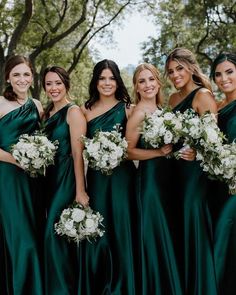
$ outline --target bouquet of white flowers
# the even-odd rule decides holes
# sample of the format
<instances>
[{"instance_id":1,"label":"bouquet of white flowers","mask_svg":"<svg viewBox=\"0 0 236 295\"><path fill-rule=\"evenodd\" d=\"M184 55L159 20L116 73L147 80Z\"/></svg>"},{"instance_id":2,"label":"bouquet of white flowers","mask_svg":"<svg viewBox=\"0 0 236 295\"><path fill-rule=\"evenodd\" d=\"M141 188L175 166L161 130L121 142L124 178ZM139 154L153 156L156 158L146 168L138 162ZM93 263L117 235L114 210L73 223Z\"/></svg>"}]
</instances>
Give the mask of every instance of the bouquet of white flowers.
<instances>
[{"instance_id":1,"label":"bouquet of white flowers","mask_svg":"<svg viewBox=\"0 0 236 295\"><path fill-rule=\"evenodd\" d=\"M219 180L224 182L228 185L230 194L236 194L236 142L229 144L219 144L215 149L210 155L211 156L206 157L199 153L197 153L197 160L201 161L201 166L203 167L203 171L207 172L210 178Z\"/></svg>"},{"instance_id":2,"label":"bouquet of white flowers","mask_svg":"<svg viewBox=\"0 0 236 295\"><path fill-rule=\"evenodd\" d=\"M177 143L180 137L180 132L182 128L182 121L180 116L178 112L176 113L172 112L169 108L161 108L163 109L158 108L155 112L149 115L145 115L145 119L142 123L140 132L142 135L142 137L147 145L153 148L158 148L166 144Z\"/></svg>"},{"instance_id":3,"label":"bouquet of white flowers","mask_svg":"<svg viewBox=\"0 0 236 295\"><path fill-rule=\"evenodd\" d=\"M56 233L61 236L65 236L69 241L74 241L79 245L80 241L86 239L89 241L98 237L102 237L105 231L102 229L103 225L102 226L103 216L99 212L95 212L89 207L83 207L75 201L69 208L63 210L60 216L59 220L54 226Z\"/></svg>"},{"instance_id":4,"label":"bouquet of white flowers","mask_svg":"<svg viewBox=\"0 0 236 295\"><path fill-rule=\"evenodd\" d=\"M216 117L213 113L207 112L200 117L193 109L188 109L181 115L182 119L182 129L180 135L183 141L183 147L187 146L193 148L205 158L210 157L215 150L218 145L222 145L225 137L218 127Z\"/></svg>"},{"instance_id":5,"label":"bouquet of white flowers","mask_svg":"<svg viewBox=\"0 0 236 295\"><path fill-rule=\"evenodd\" d=\"M54 164L54 158L58 144L58 141L51 142L42 132L36 131L33 135L23 134L19 137L19 141L11 147L11 152L13 156L23 169L32 177L36 177L39 175L45 175L47 166Z\"/></svg>"},{"instance_id":6,"label":"bouquet of white flowers","mask_svg":"<svg viewBox=\"0 0 236 295\"><path fill-rule=\"evenodd\" d=\"M120 131L121 127L117 124L111 132L97 130L93 138L92 139L82 136L82 140L85 146L83 153L84 158L88 161L88 166L96 170L100 170L103 173L108 175L112 174L113 169L119 165L127 156L127 147L128 145L126 139L122 135Z\"/></svg>"}]
</instances>

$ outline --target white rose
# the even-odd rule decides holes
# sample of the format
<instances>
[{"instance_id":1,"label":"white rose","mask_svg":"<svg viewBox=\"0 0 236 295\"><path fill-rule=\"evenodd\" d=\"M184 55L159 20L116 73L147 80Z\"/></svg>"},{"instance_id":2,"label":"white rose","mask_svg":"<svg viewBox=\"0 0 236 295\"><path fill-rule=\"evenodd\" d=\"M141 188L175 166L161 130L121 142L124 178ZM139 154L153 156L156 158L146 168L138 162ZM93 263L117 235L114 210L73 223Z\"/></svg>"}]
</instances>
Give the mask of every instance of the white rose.
<instances>
[{"instance_id":1,"label":"white rose","mask_svg":"<svg viewBox=\"0 0 236 295\"><path fill-rule=\"evenodd\" d=\"M205 131L207 135L207 141L211 143L217 143L218 141L218 135L216 131L214 129L210 128L206 128Z\"/></svg>"},{"instance_id":2,"label":"white rose","mask_svg":"<svg viewBox=\"0 0 236 295\"><path fill-rule=\"evenodd\" d=\"M87 218L85 222L86 231L92 233L96 231L96 224L94 220L89 218Z\"/></svg>"},{"instance_id":3,"label":"white rose","mask_svg":"<svg viewBox=\"0 0 236 295\"><path fill-rule=\"evenodd\" d=\"M175 117L174 113L168 112L164 114L164 119L167 120L171 120Z\"/></svg>"},{"instance_id":4,"label":"white rose","mask_svg":"<svg viewBox=\"0 0 236 295\"><path fill-rule=\"evenodd\" d=\"M67 220L64 224L66 230L70 231L73 227L74 223L73 220Z\"/></svg>"},{"instance_id":5,"label":"white rose","mask_svg":"<svg viewBox=\"0 0 236 295\"><path fill-rule=\"evenodd\" d=\"M71 217L72 215L72 219L76 222L79 222L83 220L85 216L85 212L82 210L78 208L74 208Z\"/></svg>"},{"instance_id":6,"label":"white rose","mask_svg":"<svg viewBox=\"0 0 236 295\"><path fill-rule=\"evenodd\" d=\"M164 143L167 144L171 143L173 138L173 135L170 131L166 131L165 135L164 136Z\"/></svg>"},{"instance_id":7,"label":"white rose","mask_svg":"<svg viewBox=\"0 0 236 295\"><path fill-rule=\"evenodd\" d=\"M67 231L67 235L71 237L76 237L77 235L76 229L72 228L71 230Z\"/></svg>"}]
</instances>

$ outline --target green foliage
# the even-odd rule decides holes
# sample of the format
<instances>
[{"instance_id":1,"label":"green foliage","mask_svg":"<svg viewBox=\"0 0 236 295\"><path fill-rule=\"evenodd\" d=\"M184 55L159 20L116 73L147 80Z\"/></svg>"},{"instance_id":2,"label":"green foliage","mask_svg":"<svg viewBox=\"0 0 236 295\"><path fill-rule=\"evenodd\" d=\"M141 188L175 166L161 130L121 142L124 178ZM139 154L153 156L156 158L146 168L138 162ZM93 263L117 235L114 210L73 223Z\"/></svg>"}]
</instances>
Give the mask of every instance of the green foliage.
<instances>
[{"instance_id":1,"label":"green foliage","mask_svg":"<svg viewBox=\"0 0 236 295\"><path fill-rule=\"evenodd\" d=\"M30 57L35 71L34 80L34 85L32 88L32 95L36 98L43 97L41 83L41 76L44 69L47 65L59 65L65 68L70 74L72 82L72 96L75 96L79 103L83 101L88 96L87 90L91 69L93 67L92 56L88 48L92 39L97 38L98 41L101 37L105 43L106 37L110 38L111 24L120 22L122 20L124 11L129 11L128 8L136 1L126 0L84 0L80 1L74 0L41 0L37 1L29 0L20 1L12 0L3 0L0 4L0 30L2 33L0 37L0 92L3 87L3 70L7 55L16 54L23 54ZM24 31L20 30L24 26Z\"/></svg>"},{"instance_id":2,"label":"green foliage","mask_svg":"<svg viewBox=\"0 0 236 295\"><path fill-rule=\"evenodd\" d=\"M222 1L204 0L174 0L170 1L164 0L159 3L158 9L152 11L155 17L157 27L159 32L157 38L150 37L148 41L143 44L143 57L145 61L150 62L161 68L163 68L166 57L171 50L176 47L185 47L196 53L198 61L203 69L207 72L209 71L209 66L216 55L221 51L234 51L236 47L236 6L234 1L226 0Z\"/></svg>"}]
</instances>

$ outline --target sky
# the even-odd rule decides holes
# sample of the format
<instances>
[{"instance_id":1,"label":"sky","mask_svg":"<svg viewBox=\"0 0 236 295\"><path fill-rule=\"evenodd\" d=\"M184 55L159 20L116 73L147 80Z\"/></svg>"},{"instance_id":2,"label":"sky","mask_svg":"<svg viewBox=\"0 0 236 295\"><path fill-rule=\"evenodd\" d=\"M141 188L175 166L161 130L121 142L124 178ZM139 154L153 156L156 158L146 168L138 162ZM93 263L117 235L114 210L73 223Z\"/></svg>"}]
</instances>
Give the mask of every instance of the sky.
<instances>
[{"instance_id":1,"label":"sky","mask_svg":"<svg viewBox=\"0 0 236 295\"><path fill-rule=\"evenodd\" d=\"M120 68L124 68L129 64L136 65L141 62L142 62L141 45L140 43L147 40L149 35L154 36L157 34L157 30L153 23L140 15L141 14L135 14L126 20L121 28L114 28L113 33L113 38L116 43L115 48L110 48L109 45L102 45L95 43L92 45L98 50L100 55L100 60L105 58L114 60Z\"/></svg>"}]
</instances>

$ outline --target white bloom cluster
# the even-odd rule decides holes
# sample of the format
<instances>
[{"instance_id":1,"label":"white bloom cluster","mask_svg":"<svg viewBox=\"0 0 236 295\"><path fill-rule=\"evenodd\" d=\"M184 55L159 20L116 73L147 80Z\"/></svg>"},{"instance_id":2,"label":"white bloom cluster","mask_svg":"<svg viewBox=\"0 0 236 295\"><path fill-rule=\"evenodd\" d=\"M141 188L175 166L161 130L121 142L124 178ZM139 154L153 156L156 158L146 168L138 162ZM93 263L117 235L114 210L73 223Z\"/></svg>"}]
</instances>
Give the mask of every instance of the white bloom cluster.
<instances>
[{"instance_id":1,"label":"white bloom cluster","mask_svg":"<svg viewBox=\"0 0 236 295\"><path fill-rule=\"evenodd\" d=\"M32 135L23 134L19 137L19 141L11 147L11 152L13 156L23 169L32 177L36 177L39 175L45 175L46 171L46 167L54 163L54 158L56 151L58 143L57 141L51 142L44 134L39 131Z\"/></svg>"},{"instance_id":2,"label":"white bloom cluster","mask_svg":"<svg viewBox=\"0 0 236 295\"><path fill-rule=\"evenodd\" d=\"M217 124L216 116L213 113L207 112L200 117L193 109L188 109L181 115L182 119L182 123L183 127L181 131L181 136L184 140L184 145L188 145L196 149L200 152L204 153L210 151L214 151L217 146L222 144L224 139L224 135L220 130Z\"/></svg>"},{"instance_id":3,"label":"white bloom cluster","mask_svg":"<svg viewBox=\"0 0 236 295\"><path fill-rule=\"evenodd\" d=\"M222 144L224 145L219 144L214 151L208 157L204 157L200 154L197 155L197 159L201 161L201 165L205 171L209 174L212 179L217 179L224 182L228 185L230 194L236 194L236 142L229 144Z\"/></svg>"},{"instance_id":4,"label":"white bloom cluster","mask_svg":"<svg viewBox=\"0 0 236 295\"><path fill-rule=\"evenodd\" d=\"M69 208L63 210L60 216L59 220L54 226L56 233L61 236L65 236L69 241L73 241L79 244L79 242L85 239L89 240L94 239L97 237L102 237L105 231L102 229L103 225L102 226L103 216L99 212L95 212L89 207L84 208L78 203L74 202Z\"/></svg>"},{"instance_id":5,"label":"white bloom cluster","mask_svg":"<svg viewBox=\"0 0 236 295\"><path fill-rule=\"evenodd\" d=\"M218 127L216 118L214 114L207 112L200 117L194 110L188 110L182 114L182 121L183 127L181 134L184 140L184 145L188 145L197 151L196 159L200 161L200 165L210 178L217 179L224 182L228 185L230 193L235 194L236 192L236 143L228 144L224 144L225 137Z\"/></svg>"},{"instance_id":6,"label":"white bloom cluster","mask_svg":"<svg viewBox=\"0 0 236 295\"><path fill-rule=\"evenodd\" d=\"M180 137L180 132L182 128L182 122L180 117L179 119L179 113L174 113L168 108L161 108L163 109L158 108L155 112L150 115L146 115L144 120L142 123L140 132L144 140L147 145L154 148L158 148L165 144L177 143Z\"/></svg>"},{"instance_id":7,"label":"white bloom cluster","mask_svg":"<svg viewBox=\"0 0 236 295\"><path fill-rule=\"evenodd\" d=\"M128 145L126 139L122 135L120 131L120 126L117 124L111 132L101 131L97 130L93 138L92 139L82 136L82 141L84 142L85 148L83 152L84 157L88 162L88 166L96 170L100 170L103 173L108 175L112 173L113 169L119 165L127 156L127 147Z\"/></svg>"}]
</instances>

